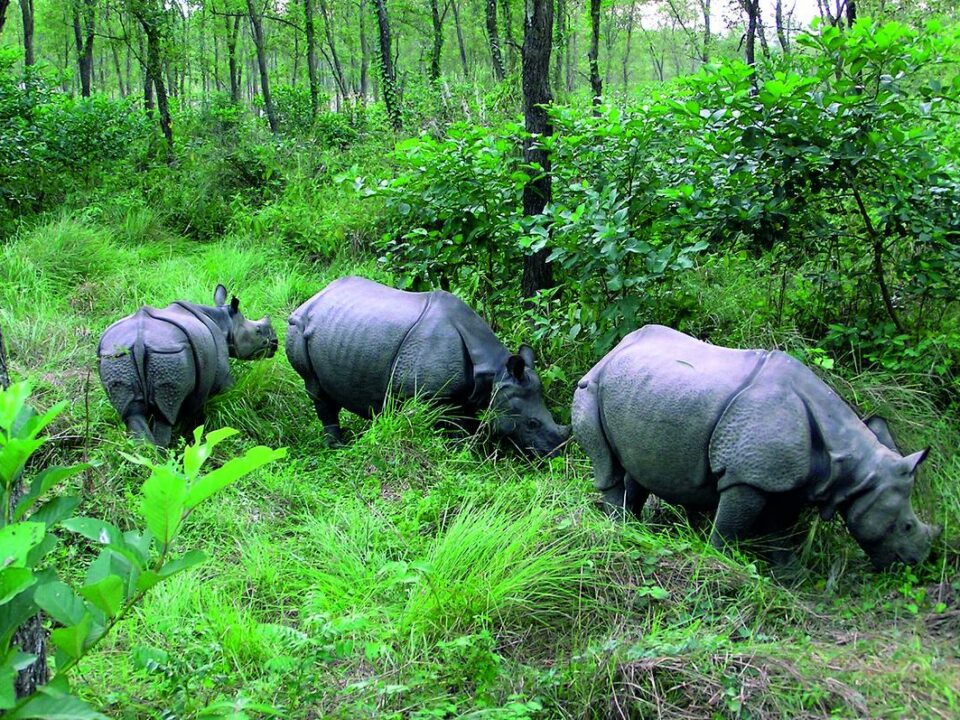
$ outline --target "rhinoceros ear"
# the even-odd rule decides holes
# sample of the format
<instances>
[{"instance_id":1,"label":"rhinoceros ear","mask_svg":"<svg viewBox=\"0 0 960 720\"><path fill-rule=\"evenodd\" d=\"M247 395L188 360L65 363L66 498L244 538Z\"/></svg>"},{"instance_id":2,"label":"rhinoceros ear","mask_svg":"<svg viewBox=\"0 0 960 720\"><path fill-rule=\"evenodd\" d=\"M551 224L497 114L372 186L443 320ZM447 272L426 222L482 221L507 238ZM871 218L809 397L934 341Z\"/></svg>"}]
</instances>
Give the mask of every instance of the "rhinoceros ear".
<instances>
[{"instance_id":1,"label":"rhinoceros ear","mask_svg":"<svg viewBox=\"0 0 960 720\"><path fill-rule=\"evenodd\" d=\"M864 419L864 423L876 437L878 441L889 449L900 454L899 449L894 439L885 419L877 415L871 415Z\"/></svg>"},{"instance_id":2,"label":"rhinoceros ear","mask_svg":"<svg viewBox=\"0 0 960 720\"><path fill-rule=\"evenodd\" d=\"M925 460L929 453L929 448L912 454L903 458L903 460L906 465L909 474L913 475L916 471L919 465Z\"/></svg>"},{"instance_id":3,"label":"rhinoceros ear","mask_svg":"<svg viewBox=\"0 0 960 720\"><path fill-rule=\"evenodd\" d=\"M239 310L239 300L237 297L233 296L231 300L230 308L233 313L237 313Z\"/></svg>"},{"instance_id":4,"label":"rhinoceros ear","mask_svg":"<svg viewBox=\"0 0 960 720\"><path fill-rule=\"evenodd\" d=\"M521 344L517 354L522 358L525 364L532 369L535 365L535 355L532 347L526 344Z\"/></svg>"},{"instance_id":5,"label":"rhinoceros ear","mask_svg":"<svg viewBox=\"0 0 960 720\"><path fill-rule=\"evenodd\" d=\"M526 363L521 354L511 356L507 359L506 366L509 374L518 381L523 379Z\"/></svg>"},{"instance_id":6,"label":"rhinoceros ear","mask_svg":"<svg viewBox=\"0 0 960 720\"><path fill-rule=\"evenodd\" d=\"M214 298L216 306L222 306L225 304L227 296L227 291L224 285L218 284L215 290L215 294Z\"/></svg>"}]
</instances>

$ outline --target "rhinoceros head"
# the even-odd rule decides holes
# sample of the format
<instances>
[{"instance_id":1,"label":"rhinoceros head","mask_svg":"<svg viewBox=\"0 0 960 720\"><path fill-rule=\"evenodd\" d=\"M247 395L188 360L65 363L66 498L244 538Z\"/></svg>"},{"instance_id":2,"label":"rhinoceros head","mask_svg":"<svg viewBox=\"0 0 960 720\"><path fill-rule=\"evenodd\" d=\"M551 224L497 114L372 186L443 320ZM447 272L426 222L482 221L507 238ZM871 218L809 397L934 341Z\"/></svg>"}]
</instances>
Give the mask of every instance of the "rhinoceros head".
<instances>
[{"instance_id":1,"label":"rhinoceros head","mask_svg":"<svg viewBox=\"0 0 960 720\"><path fill-rule=\"evenodd\" d=\"M517 354L509 357L506 362L505 372L500 375L494 385L490 405L494 434L508 438L521 450L544 456L554 456L570 435L570 427L557 425L544 402L541 382L534 368L534 354L532 348L522 344Z\"/></svg>"},{"instance_id":2,"label":"rhinoceros head","mask_svg":"<svg viewBox=\"0 0 960 720\"><path fill-rule=\"evenodd\" d=\"M942 528L925 524L916 515L912 506L911 497L916 469L927 456L926 450L904 457L899 454L888 432L881 433L869 422L881 445L864 469L863 484L868 490L852 500L845 513L845 521L852 534L879 570L898 562L912 565L922 562L927 556L935 539L939 536Z\"/></svg>"},{"instance_id":3,"label":"rhinoceros head","mask_svg":"<svg viewBox=\"0 0 960 720\"><path fill-rule=\"evenodd\" d=\"M247 320L239 310L239 301L236 297L232 298L229 306L226 305L227 289L222 285L218 285L215 294L216 307L226 309L230 325L230 329L228 333L228 349L230 356L239 359L256 359L273 357L278 347L278 340L268 315L258 321Z\"/></svg>"}]
</instances>

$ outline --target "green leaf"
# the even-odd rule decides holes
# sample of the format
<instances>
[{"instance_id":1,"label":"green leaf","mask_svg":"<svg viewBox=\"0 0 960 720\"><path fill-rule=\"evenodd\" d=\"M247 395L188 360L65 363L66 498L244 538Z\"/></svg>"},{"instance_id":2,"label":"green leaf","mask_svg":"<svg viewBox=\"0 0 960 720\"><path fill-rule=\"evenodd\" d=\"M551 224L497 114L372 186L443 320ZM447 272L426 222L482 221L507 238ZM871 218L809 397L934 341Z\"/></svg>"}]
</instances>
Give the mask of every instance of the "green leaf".
<instances>
[{"instance_id":1,"label":"green leaf","mask_svg":"<svg viewBox=\"0 0 960 720\"><path fill-rule=\"evenodd\" d=\"M159 576L164 579L194 567L206 561L207 557L204 552L197 550L191 550L180 557L166 563L159 569Z\"/></svg>"},{"instance_id":2,"label":"green leaf","mask_svg":"<svg viewBox=\"0 0 960 720\"><path fill-rule=\"evenodd\" d=\"M25 511L41 496L54 486L73 476L78 474L88 468L89 464L81 464L68 467L56 466L47 468L34 477L31 483L29 493L22 497L15 507L13 520L20 520Z\"/></svg>"},{"instance_id":3,"label":"green leaf","mask_svg":"<svg viewBox=\"0 0 960 720\"><path fill-rule=\"evenodd\" d=\"M153 472L143 486L142 491L141 513L150 531L163 546L167 545L176 534L185 509L185 500L187 496L186 478L167 466L158 466L153 468Z\"/></svg>"},{"instance_id":4,"label":"green leaf","mask_svg":"<svg viewBox=\"0 0 960 720\"><path fill-rule=\"evenodd\" d=\"M51 687L51 683L40 688L38 692L24 703L21 707L5 716L5 720L110 720L107 716L94 710L84 701L66 692L55 687Z\"/></svg>"},{"instance_id":5,"label":"green leaf","mask_svg":"<svg viewBox=\"0 0 960 720\"><path fill-rule=\"evenodd\" d=\"M111 618L118 614L125 598L123 579L116 575L109 575L96 583L81 587L79 593L85 598Z\"/></svg>"},{"instance_id":6,"label":"green leaf","mask_svg":"<svg viewBox=\"0 0 960 720\"><path fill-rule=\"evenodd\" d=\"M80 517L82 518L70 518L62 523L63 527L72 532L77 533L96 543L104 545L117 545L121 546L125 545L122 533L114 525L98 519Z\"/></svg>"},{"instance_id":7,"label":"green leaf","mask_svg":"<svg viewBox=\"0 0 960 720\"><path fill-rule=\"evenodd\" d=\"M22 567L26 564L27 556L31 549L42 541L46 532L46 527L43 523L35 522L19 522L0 528L0 568L11 567Z\"/></svg>"},{"instance_id":8,"label":"green leaf","mask_svg":"<svg viewBox=\"0 0 960 720\"><path fill-rule=\"evenodd\" d=\"M9 433L13 426L14 422L26 406L26 401L30 394L31 388L29 381L21 381L10 385L6 390L0 390L0 429Z\"/></svg>"},{"instance_id":9,"label":"green leaf","mask_svg":"<svg viewBox=\"0 0 960 720\"><path fill-rule=\"evenodd\" d=\"M200 442L204 426L200 426L194 430L194 444L186 446L183 456L184 473L188 479L193 479L197 474L205 461L211 456L213 448L222 441L236 434L240 431L228 427L222 428L208 433L204 442Z\"/></svg>"},{"instance_id":10,"label":"green leaf","mask_svg":"<svg viewBox=\"0 0 960 720\"><path fill-rule=\"evenodd\" d=\"M6 488L10 487L19 474L28 459L43 443L42 439L13 438L6 441L0 449L0 480Z\"/></svg>"},{"instance_id":11,"label":"green leaf","mask_svg":"<svg viewBox=\"0 0 960 720\"><path fill-rule=\"evenodd\" d=\"M232 459L219 468L198 479L190 488L189 492L186 496L185 505L187 509L192 509L200 503L239 478L268 463L286 456L286 447L274 450L265 446L258 446L249 450L241 457Z\"/></svg>"},{"instance_id":12,"label":"green leaf","mask_svg":"<svg viewBox=\"0 0 960 720\"><path fill-rule=\"evenodd\" d=\"M70 626L56 629L51 632L51 639L56 646L70 658L78 658L82 656L86 645L86 640L89 635L93 617L88 611L83 616L79 622Z\"/></svg>"},{"instance_id":13,"label":"green leaf","mask_svg":"<svg viewBox=\"0 0 960 720\"><path fill-rule=\"evenodd\" d=\"M69 495L67 496L59 496L48 501L29 516L29 521L43 522L49 529L72 515L80 501L80 497Z\"/></svg>"},{"instance_id":14,"label":"green leaf","mask_svg":"<svg viewBox=\"0 0 960 720\"><path fill-rule=\"evenodd\" d=\"M24 567L8 567L0 571L0 605L5 604L18 594L35 584L36 580L31 569Z\"/></svg>"},{"instance_id":15,"label":"green leaf","mask_svg":"<svg viewBox=\"0 0 960 720\"><path fill-rule=\"evenodd\" d=\"M62 625L69 626L78 624L88 612L85 604L72 588L57 579L39 586L34 593L34 602L51 617Z\"/></svg>"}]
</instances>

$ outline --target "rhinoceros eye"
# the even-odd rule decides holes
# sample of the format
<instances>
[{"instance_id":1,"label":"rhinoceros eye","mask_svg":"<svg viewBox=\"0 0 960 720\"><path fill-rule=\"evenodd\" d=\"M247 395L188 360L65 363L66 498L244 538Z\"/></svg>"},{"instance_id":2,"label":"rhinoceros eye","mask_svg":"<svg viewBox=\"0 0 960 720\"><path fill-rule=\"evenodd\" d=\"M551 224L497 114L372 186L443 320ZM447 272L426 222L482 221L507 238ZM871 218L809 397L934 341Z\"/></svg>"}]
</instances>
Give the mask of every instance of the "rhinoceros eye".
<instances>
[{"instance_id":1,"label":"rhinoceros eye","mask_svg":"<svg viewBox=\"0 0 960 720\"><path fill-rule=\"evenodd\" d=\"M903 531L904 533L908 533L912 532L914 528L914 523L913 525L912 521L907 521L903 526Z\"/></svg>"},{"instance_id":2,"label":"rhinoceros eye","mask_svg":"<svg viewBox=\"0 0 960 720\"><path fill-rule=\"evenodd\" d=\"M527 418L526 424L529 429L537 429L541 427L543 423L539 419L535 418Z\"/></svg>"}]
</instances>

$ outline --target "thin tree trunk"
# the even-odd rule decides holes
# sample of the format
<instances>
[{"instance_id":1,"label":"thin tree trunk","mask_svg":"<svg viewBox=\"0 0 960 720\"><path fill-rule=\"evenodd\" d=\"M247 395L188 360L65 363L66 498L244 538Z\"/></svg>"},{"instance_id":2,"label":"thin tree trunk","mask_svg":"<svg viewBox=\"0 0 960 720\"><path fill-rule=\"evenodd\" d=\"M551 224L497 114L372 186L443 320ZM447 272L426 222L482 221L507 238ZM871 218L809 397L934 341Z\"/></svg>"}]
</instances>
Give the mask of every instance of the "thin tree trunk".
<instances>
[{"instance_id":1,"label":"thin tree trunk","mask_svg":"<svg viewBox=\"0 0 960 720\"><path fill-rule=\"evenodd\" d=\"M443 30L442 19L440 14L438 0L430 0L431 17L433 32L433 43L431 51L431 55L429 76L431 81L435 82L439 81L441 74L441 57L443 45Z\"/></svg>"},{"instance_id":2,"label":"thin tree trunk","mask_svg":"<svg viewBox=\"0 0 960 720\"><path fill-rule=\"evenodd\" d=\"M453 12L455 25L456 34L458 42L459 53L465 78L469 77L469 71L465 46L460 18L459 5L458 0L452 0L451 4Z\"/></svg>"},{"instance_id":3,"label":"thin tree trunk","mask_svg":"<svg viewBox=\"0 0 960 720\"><path fill-rule=\"evenodd\" d=\"M227 45L229 70L231 91L231 101L234 103L240 103L240 81L236 50L238 41L241 15L235 16L232 26L229 16L225 18L227 33Z\"/></svg>"},{"instance_id":4,"label":"thin tree trunk","mask_svg":"<svg viewBox=\"0 0 960 720\"><path fill-rule=\"evenodd\" d=\"M261 18L255 7L255 0L247 0L246 2L253 35L260 78L261 90L265 109L271 131L275 134L279 132L279 125L270 90L267 62Z\"/></svg>"},{"instance_id":5,"label":"thin tree trunk","mask_svg":"<svg viewBox=\"0 0 960 720\"><path fill-rule=\"evenodd\" d=\"M89 98L91 91L93 68L93 47L95 28L95 0L84 0L85 12L81 13L81 8L79 0L73 6L73 25L79 73L81 84L81 95Z\"/></svg>"},{"instance_id":6,"label":"thin tree trunk","mask_svg":"<svg viewBox=\"0 0 960 720\"><path fill-rule=\"evenodd\" d=\"M746 10L748 22L745 39L745 56L746 64L750 66L755 66L755 42L756 38L759 0L741 0L741 6Z\"/></svg>"},{"instance_id":7,"label":"thin tree trunk","mask_svg":"<svg viewBox=\"0 0 960 720\"><path fill-rule=\"evenodd\" d=\"M592 100L594 106L598 106L602 99L602 82L600 76L598 63L599 47L600 21L600 0L590 0L591 40L588 55Z\"/></svg>"},{"instance_id":8,"label":"thin tree trunk","mask_svg":"<svg viewBox=\"0 0 960 720\"><path fill-rule=\"evenodd\" d=\"M522 79L525 125L529 137L525 138L523 148L525 164L538 164L542 170L537 177L527 182L523 190L523 209L525 217L539 215L551 198L551 167L549 155L538 138L552 136L552 128L549 122L548 108L552 101L549 84L550 57L553 28L553 0L529 0L526 5L522 54ZM544 249L524 257L522 293L525 298L531 298L539 291L553 286L552 267L546 262L550 249Z\"/></svg>"},{"instance_id":9,"label":"thin tree trunk","mask_svg":"<svg viewBox=\"0 0 960 720\"><path fill-rule=\"evenodd\" d=\"M386 0L375 0L379 31L379 42L381 77L381 88L388 116L392 126L395 130L399 130L402 124L394 65L391 53L392 46L389 22L386 5Z\"/></svg>"},{"instance_id":10,"label":"thin tree trunk","mask_svg":"<svg viewBox=\"0 0 960 720\"><path fill-rule=\"evenodd\" d=\"M123 72L116 43L111 41L110 45L118 82L118 86L121 97L126 97L127 93L124 84Z\"/></svg>"},{"instance_id":11,"label":"thin tree trunk","mask_svg":"<svg viewBox=\"0 0 960 720\"><path fill-rule=\"evenodd\" d=\"M497 82L503 81L505 74L497 26L496 5L497 0L486 0L485 6L486 10L486 27L489 41L494 77Z\"/></svg>"},{"instance_id":12,"label":"thin tree trunk","mask_svg":"<svg viewBox=\"0 0 960 720\"><path fill-rule=\"evenodd\" d=\"M784 55L789 54L789 41L783 21L783 15L782 0L776 0L775 5L775 24L778 40Z\"/></svg>"},{"instance_id":13,"label":"thin tree trunk","mask_svg":"<svg viewBox=\"0 0 960 720\"><path fill-rule=\"evenodd\" d=\"M626 93L629 85L629 64L632 47L633 32L635 20L636 0L632 0L627 18L625 49L622 64L622 72L624 92Z\"/></svg>"},{"instance_id":14,"label":"thin tree trunk","mask_svg":"<svg viewBox=\"0 0 960 720\"><path fill-rule=\"evenodd\" d=\"M847 26L852 27L857 17L857 13L855 0L847 0L846 5L846 18Z\"/></svg>"},{"instance_id":15,"label":"thin tree trunk","mask_svg":"<svg viewBox=\"0 0 960 720\"><path fill-rule=\"evenodd\" d=\"M578 50L578 42L577 25L568 23L564 54L565 60L565 73L566 89L568 93L573 92L575 87L576 71L574 60L576 58Z\"/></svg>"},{"instance_id":16,"label":"thin tree trunk","mask_svg":"<svg viewBox=\"0 0 960 720\"><path fill-rule=\"evenodd\" d=\"M348 91L337 51L326 0L319 0L319 6L324 22L325 35L330 52L329 63L334 74L334 79L340 93L341 97L346 98Z\"/></svg>"},{"instance_id":17,"label":"thin tree trunk","mask_svg":"<svg viewBox=\"0 0 960 720\"><path fill-rule=\"evenodd\" d=\"M700 0L700 3L704 25L702 60L705 65L709 62L711 45L712 40L710 18L711 20L711 0Z\"/></svg>"},{"instance_id":18,"label":"thin tree trunk","mask_svg":"<svg viewBox=\"0 0 960 720\"><path fill-rule=\"evenodd\" d=\"M516 66L516 49L517 45L514 37L512 19L512 11L510 5L511 0L500 0L500 4L507 49L507 66L512 73Z\"/></svg>"},{"instance_id":19,"label":"thin tree trunk","mask_svg":"<svg viewBox=\"0 0 960 720\"><path fill-rule=\"evenodd\" d=\"M556 15L554 31L554 52L555 60L552 86L555 92L559 92L561 88L563 65L563 58L567 32L566 8L565 4L566 0L556 0Z\"/></svg>"},{"instance_id":20,"label":"thin tree trunk","mask_svg":"<svg viewBox=\"0 0 960 720\"><path fill-rule=\"evenodd\" d=\"M359 35L361 55L360 74L360 88L361 96L365 102L369 89L369 80L368 76L369 68L369 48L366 33L366 4L367 0L360 0L359 7Z\"/></svg>"},{"instance_id":21,"label":"thin tree trunk","mask_svg":"<svg viewBox=\"0 0 960 720\"><path fill-rule=\"evenodd\" d=\"M1 34L5 23L7 7L8 8L11 0L0 0L0 32Z\"/></svg>"},{"instance_id":22,"label":"thin tree trunk","mask_svg":"<svg viewBox=\"0 0 960 720\"><path fill-rule=\"evenodd\" d=\"M24 67L31 67L35 62L33 42L34 32L34 13L33 0L19 0L21 8L23 31L24 59Z\"/></svg>"},{"instance_id":23,"label":"thin tree trunk","mask_svg":"<svg viewBox=\"0 0 960 720\"><path fill-rule=\"evenodd\" d=\"M309 87L311 102L311 112L313 117L317 116L319 109L319 92L317 74L317 64L316 45L314 31L314 12L312 0L304 0L305 20L305 31L307 46L307 59L308 67Z\"/></svg>"}]
</instances>

